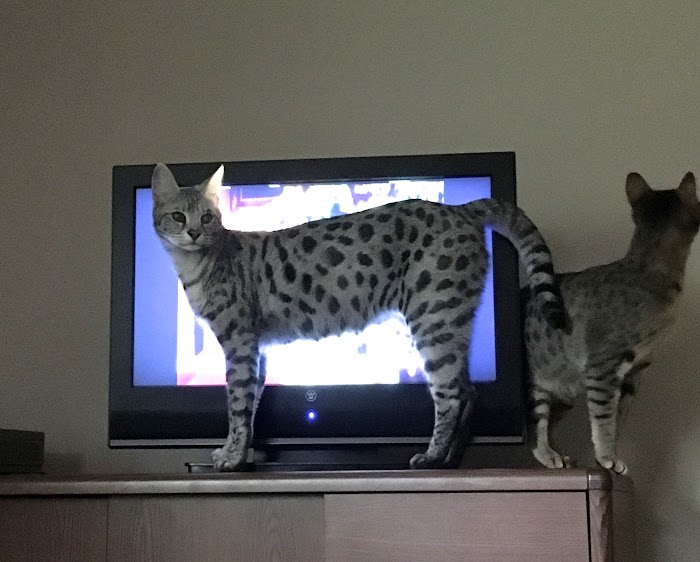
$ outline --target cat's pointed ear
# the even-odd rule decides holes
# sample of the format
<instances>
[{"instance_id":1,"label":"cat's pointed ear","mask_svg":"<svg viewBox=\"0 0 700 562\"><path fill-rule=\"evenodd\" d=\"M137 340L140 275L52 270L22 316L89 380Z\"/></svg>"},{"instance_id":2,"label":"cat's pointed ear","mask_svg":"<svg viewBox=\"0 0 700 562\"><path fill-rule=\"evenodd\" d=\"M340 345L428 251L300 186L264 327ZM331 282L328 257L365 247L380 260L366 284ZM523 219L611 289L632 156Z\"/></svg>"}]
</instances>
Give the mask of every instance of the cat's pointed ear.
<instances>
[{"instance_id":1,"label":"cat's pointed ear","mask_svg":"<svg viewBox=\"0 0 700 562\"><path fill-rule=\"evenodd\" d=\"M698 200L695 177L692 172L688 172L683 178L676 191L683 202L688 205L693 206L697 205Z\"/></svg>"},{"instance_id":2,"label":"cat's pointed ear","mask_svg":"<svg viewBox=\"0 0 700 562\"><path fill-rule=\"evenodd\" d=\"M179 187L173 175L166 165L158 162L155 167L153 172L151 184L153 189L153 193L154 197L160 200L165 200L175 197L179 192Z\"/></svg>"},{"instance_id":3,"label":"cat's pointed ear","mask_svg":"<svg viewBox=\"0 0 700 562\"><path fill-rule=\"evenodd\" d=\"M224 167L222 164L211 177L200 185L200 191L204 197L218 205L219 195L221 191L224 171Z\"/></svg>"},{"instance_id":4,"label":"cat's pointed ear","mask_svg":"<svg viewBox=\"0 0 700 562\"><path fill-rule=\"evenodd\" d=\"M641 175L635 172L628 174L626 182L626 194L630 205L634 205L638 201L645 195L653 191Z\"/></svg>"}]
</instances>

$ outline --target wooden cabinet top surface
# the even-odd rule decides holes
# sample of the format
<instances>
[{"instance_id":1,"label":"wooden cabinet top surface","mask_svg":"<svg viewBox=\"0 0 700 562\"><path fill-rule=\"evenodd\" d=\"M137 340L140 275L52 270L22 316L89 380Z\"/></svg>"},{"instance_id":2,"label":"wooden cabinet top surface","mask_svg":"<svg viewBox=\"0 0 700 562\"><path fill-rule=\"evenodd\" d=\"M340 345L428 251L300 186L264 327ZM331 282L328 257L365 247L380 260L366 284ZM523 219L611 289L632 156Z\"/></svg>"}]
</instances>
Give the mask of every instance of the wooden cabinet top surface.
<instances>
[{"instance_id":1,"label":"wooden cabinet top surface","mask_svg":"<svg viewBox=\"0 0 700 562\"><path fill-rule=\"evenodd\" d=\"M627 477L615 476L604 470L589 469L542 470L536 469L485 469L479 470L391 471L302 472L170 474L117 474L62 476L40 475L22 475L0 476L0 496L130 495L139 494L291 494L421 492L490 492L513 491L573 491L606 490L632 491L632 481Z\"/></svg>"}]
</instances>

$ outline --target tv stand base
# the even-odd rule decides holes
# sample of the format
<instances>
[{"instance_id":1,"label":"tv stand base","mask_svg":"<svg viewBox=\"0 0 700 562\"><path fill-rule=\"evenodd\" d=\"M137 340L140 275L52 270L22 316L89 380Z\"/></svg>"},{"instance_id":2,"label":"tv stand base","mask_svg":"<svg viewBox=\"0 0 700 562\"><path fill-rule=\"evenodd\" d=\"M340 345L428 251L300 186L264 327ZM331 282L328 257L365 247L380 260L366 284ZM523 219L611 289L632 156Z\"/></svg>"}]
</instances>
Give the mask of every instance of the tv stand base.
<instances>
[{"instance_id":1,"label":"tv stand base","mask_svg":"<svg viewBox=\"0 0 700 562\"><path fill-rule=\"evenodd\" d=\"M355 444L351 445L331 445L306 447L301 445L279 445L262 448L250 449L247 458L247 464L238 472L251 472L264 473L268 472L327 471L367 471L408 470L410 460L416 453L425 452L427 443L380 445ZM214 473L213 463L186 462L185 464L189 473Z\"/></svg>"}]
</instances>

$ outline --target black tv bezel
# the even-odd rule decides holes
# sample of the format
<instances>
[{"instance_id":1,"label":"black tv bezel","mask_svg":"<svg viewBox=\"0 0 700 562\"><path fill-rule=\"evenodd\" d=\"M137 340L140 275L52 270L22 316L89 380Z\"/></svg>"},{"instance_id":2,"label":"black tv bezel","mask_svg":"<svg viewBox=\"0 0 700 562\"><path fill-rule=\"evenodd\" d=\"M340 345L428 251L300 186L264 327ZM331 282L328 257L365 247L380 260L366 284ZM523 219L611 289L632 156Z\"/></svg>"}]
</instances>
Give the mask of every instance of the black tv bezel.
<instances>
[{"instance_id":1,"label":"black tv bezel","mask_svg":"<svg viewBox=\"0 0 700 562\"><path fill-rule=\"evenodd\" d=\"M136 188L150 186L153 165L119 165L113 167L109 415L109 447L207 447L224 440L227 433L226 392L220 387L132 386L133 375L134 214ZM424 384L358 385L313 387L316 397L312 404L307 399L308 387L278 386L266 388L256 418L255 436L257 445L427 442L433 426L433 405ZM225 162L224 183L230 185L355 181L409 178L491 177L491 196L516 204L515 153L507 152ZM495 320L496 324L496 381L477 385L478 399L471 427L476 441L522 443L524 435L524 398L519 290L518 254L506 240L495 233L493 243ZM168 165L180 185L195 185L214 172L221 163L177 163ZM318 418L310 424L305 415L312 406Z\"/></svg>"}]
</instances>

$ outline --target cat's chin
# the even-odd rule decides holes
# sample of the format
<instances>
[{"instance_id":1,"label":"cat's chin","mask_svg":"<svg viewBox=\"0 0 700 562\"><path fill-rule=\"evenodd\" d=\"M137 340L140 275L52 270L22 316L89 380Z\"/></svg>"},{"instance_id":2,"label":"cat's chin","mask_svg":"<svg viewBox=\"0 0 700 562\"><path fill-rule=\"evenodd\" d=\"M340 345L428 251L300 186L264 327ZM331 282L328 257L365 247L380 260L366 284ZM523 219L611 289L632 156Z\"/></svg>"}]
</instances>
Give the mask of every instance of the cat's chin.
<instances>
[{"instance_id":1,"label":"cat's chin","mask_svg":"<svg viewBox=\"0 0 700 562\"><path fill-rule=\"evenodd\" d=\"M185 244L177 243L170 241L171 244L177 249L189 252L194 252L202 250L203 246L195 243L191 243Z\"/></svg>"},{"instance_id":2,"label":"cat's chin","mask_svg":"<svg viewBox=\"0 0 700 562\"><path fill-rule=\"evenodd\" d=\"M185 246L180 246L179 245L180 249L191 252L199 251L203 249L203 246L201 246L197 244L189 244Z\"/></svg>"}]
</instances>

